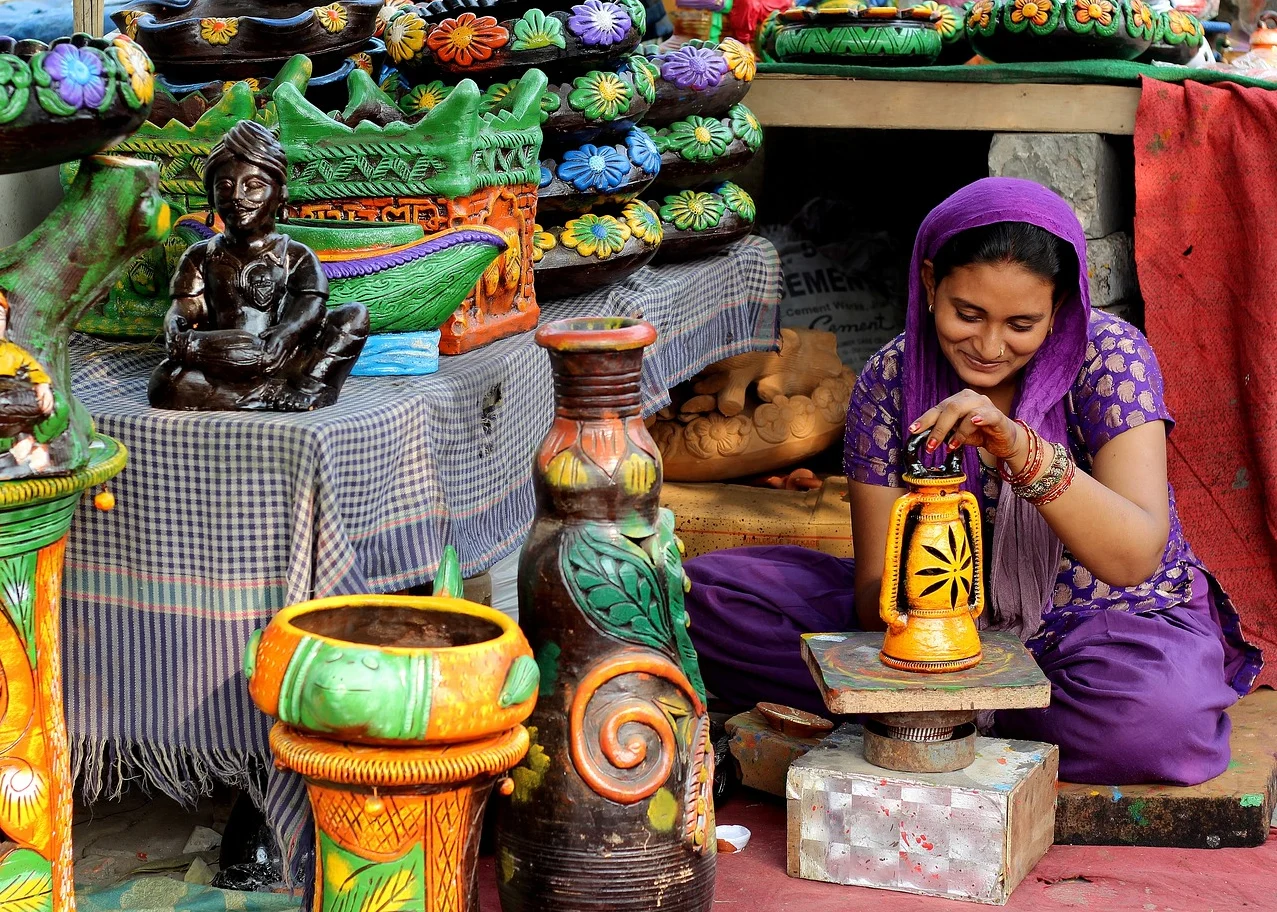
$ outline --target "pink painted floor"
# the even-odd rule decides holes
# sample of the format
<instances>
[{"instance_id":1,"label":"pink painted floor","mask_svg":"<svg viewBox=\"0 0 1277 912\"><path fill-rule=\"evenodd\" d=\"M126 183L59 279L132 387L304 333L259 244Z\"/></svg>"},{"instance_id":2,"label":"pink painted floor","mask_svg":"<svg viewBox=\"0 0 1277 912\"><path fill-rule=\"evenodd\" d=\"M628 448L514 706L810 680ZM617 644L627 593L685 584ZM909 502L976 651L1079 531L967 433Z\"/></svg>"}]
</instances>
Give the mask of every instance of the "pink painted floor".
<instances>
[{"instance_id":1,"label":"pink painted floor","mask_svg":"<svg viewBox=\"0 0 1277 912\"><path fill-rule=\"evenodd\" d=\"M1050 912L1054 910L1089 910L1108 912L1277 912L1277 827L1263 846L1252 849L1189 850L1118 847L1054 846L1002 908L1016 912ZM749 912L917 912L977 910L988 906L881 890L833 885L789 878L785 872L785 819L783 803L752 795L737 796L719 811L718 824L744 824L753 834L744 853L719 857L715 910ZM481 859L480 890L482 912L498 912L492 857Z\"/></svg>"}]
</instances>

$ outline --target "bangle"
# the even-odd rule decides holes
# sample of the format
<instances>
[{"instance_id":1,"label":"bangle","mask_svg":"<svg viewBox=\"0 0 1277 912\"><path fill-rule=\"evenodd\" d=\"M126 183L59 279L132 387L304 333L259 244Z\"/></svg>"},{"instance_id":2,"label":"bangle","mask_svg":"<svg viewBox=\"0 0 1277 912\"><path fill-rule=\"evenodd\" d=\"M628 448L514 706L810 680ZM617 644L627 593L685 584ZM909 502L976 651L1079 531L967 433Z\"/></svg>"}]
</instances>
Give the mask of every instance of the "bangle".
<instances>
[{"instance_id":1,"label":"bangle","mask_svg":"<svg viewBox=\"0 0 1277 912\"><path fill-rule=\"evenodd\" d=\"M1053 502L1066 492L1071 485L1075 472L1075 465L1070 459L1064 476L1054 489L1043 495L1036 500L1031 502L1034 506L1041 507Z\"/></svg>"},{"instance_id":2,"label":"bangle","mask_svg":"<svg viewBox=\"0 0 1277 912\"><path fill-rule=\"evenodd\" d=\"M1072 481L1074 470L1074 464L1067 448L1063 444L1051 443L1052 459L1044 474L1030 484L1013 485L1013 494L1036 506L1040 506L1050 502L1062 495Z\"/></svg>"},{"instance_id":3,"label":"bangle","mask_svg":"<svg viewBox=\"0 0 1277 912\"><path fill-rule=\"evenodd\" d=\"M1035 478L1041 469L1044 457L1044 450L1042 438L1023 421L1018 419L1015 422L1025 433L1029 449L1024 468L1018 473L1010 474L1008 463L1004 460L1000 462L999 473L1004 481L1015 486L1023 485Z\"/></svg>"}]
</instances>

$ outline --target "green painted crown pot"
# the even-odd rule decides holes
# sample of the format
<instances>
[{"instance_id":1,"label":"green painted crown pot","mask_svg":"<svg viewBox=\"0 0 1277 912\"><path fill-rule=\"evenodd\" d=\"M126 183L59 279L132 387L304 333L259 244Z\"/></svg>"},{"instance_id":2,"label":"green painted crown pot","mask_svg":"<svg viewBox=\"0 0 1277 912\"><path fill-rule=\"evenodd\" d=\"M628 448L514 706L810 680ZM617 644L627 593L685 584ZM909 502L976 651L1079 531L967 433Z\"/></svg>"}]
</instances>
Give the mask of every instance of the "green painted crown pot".
<instances>
[{"instance_id":1,"label":"green painted crown pot","mask_svg":"<svg viewBox=\"0 0 1277 912\"><path fill-rule=\"evenodd\" d=\"M659 453L641 418L642 351L657 338L651 324L623 317L558 321L541 327L535 338L549 353L555 381L556 410L551 428L533 460L537 510L519 566L520 622L533 647L542 675L537 707L527 722L532 745L524 761L512 771L513 793L500 803L497 841L500 901L504 912L707 912L713 905L716 850L712 797L713 759L704 689L684 610L685 579L670 511L660 509L661 467Z\"/></svg>"},{"instance_id":2,"label":"green painted crown pot","mask_svg":"<svg viewBox=\"0 0 1277 912\"><path fill-rule=\"evenodd\" d=\"M1042 62L1089 59L1111 59L1132 60L1147 52L1157 33L1159 18L1144 0L977 0L967 11L965 23L968 37L977 53L994 62Z\"/></svg>"},{"instance_id":3,"label":"green painted crown pot","mask_svg":"<svg viewBox=\"0 0 1277 912\"><path fill-rule=\"evenodd\" d=\"M280 612L263 631L254 634L245 651L245 668L250 694L259 709L297 731L345 742L386 746L462 743L495 736L517 727L533 710L540 675L527 642L516 624L498 611L453 598L369 595L337 597L299 604Z\"/></svg>"},{"instance_id":4,"label":"green painted crown pot","mask_svg":"<svg viewBox=\"0 0 1277 912\"><path fill-rule=\"evenodd\" d=\"M768 29L764 56L787 62L834 63L891 66L925 65L934 63L941 53L943 38L938 27L942 14L934 9L921 7L897 8L893 6L865 7L858 3L836 1L815 6L796 7L778 12L775 27Z\"/></svg>"}]
</instances>

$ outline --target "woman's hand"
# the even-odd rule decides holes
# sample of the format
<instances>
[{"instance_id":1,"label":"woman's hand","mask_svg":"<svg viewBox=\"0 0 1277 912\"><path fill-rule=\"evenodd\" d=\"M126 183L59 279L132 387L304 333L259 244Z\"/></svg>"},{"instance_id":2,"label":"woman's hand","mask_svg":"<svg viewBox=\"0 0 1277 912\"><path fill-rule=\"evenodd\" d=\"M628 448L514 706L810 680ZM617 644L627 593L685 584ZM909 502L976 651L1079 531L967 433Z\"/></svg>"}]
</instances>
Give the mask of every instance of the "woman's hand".
<instances>
[{"instance_id":1,"label":"woman's hand","mask_svg":"<svg viewBox=\"0 0 1277 912\"><path fill-rule=\"evenodd\" d=\"M964 445L982 447L997 459L1010 462L1013 470L1021 467L1027 458L1028 441L1015 422L1000 411L989 398L968 388L943 401L923 414L908 430L911 435L930 429L931 433L926 445L927 452L931 453L947 443L947 452L951 452Z\"/></svg>"}]
</instances>

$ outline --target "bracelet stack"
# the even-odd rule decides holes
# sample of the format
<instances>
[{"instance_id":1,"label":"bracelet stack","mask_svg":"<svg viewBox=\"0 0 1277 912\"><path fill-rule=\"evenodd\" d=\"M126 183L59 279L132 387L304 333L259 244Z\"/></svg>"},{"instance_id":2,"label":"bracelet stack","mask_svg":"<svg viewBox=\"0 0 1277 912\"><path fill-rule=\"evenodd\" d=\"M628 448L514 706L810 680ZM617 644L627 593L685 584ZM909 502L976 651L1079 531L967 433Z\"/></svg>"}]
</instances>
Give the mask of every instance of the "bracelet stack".
<instances>
[{"instance_id":1,"label":"bracelet stack","mask_svg":"<svg viewBox=\"0 0 1277 912\"><path fill-rule=\"evenodd\" d=\"M1067 447L1058 443L1047 443L1021 420L1015 422L1027 434L1029 454L1024 467L1020 472L1012 474L1005 462L1000 463L999 472L1004 481L1010 484L1015 495L1038 507L1045 506L1062 496L1072 483L1076 468ZM1050 459L1043 472L1043 466L1050 453Z\"/></svg>"}]
</instances>

